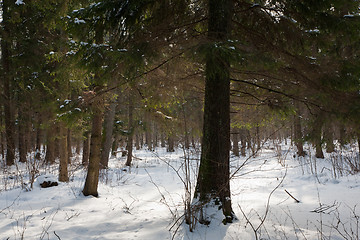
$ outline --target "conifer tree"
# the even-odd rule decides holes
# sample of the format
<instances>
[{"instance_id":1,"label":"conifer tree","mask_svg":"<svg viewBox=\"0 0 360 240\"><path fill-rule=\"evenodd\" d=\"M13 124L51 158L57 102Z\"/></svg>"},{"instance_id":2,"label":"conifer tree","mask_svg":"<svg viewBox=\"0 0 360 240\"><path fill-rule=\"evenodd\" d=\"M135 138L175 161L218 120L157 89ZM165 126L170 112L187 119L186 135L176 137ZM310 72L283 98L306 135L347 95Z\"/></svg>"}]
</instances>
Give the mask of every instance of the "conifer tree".
<instances>
[{"instance_id":1,"label":"conifer tree","mask_svg":"<svg viewBox=\"0 0 360 240\"><path fill-rule=\"evenodd\" d=\"M198 197L202 204L207 204L212 201L221 206L225 218L223 223L231 223L234 217L231 205L229 158L230 144L230 74L229 70L230 66L229 57L227 54L228 41L231 31L231 20L233 4L231 0L220 0L222 1L209 0L208 25L208 47L206 55L205 86L204 121L203 130L201 158L195 197ZM200 216L202 224L207 222L206 216Z\"/></svg>"}]
</instances>

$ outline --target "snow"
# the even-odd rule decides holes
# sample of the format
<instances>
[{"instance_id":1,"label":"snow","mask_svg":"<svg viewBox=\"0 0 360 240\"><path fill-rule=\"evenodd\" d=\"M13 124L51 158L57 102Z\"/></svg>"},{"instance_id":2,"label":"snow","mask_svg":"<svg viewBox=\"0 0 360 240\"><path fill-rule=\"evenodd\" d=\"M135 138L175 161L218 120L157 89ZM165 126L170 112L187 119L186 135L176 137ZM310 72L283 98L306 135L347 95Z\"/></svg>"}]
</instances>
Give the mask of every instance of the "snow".
<instances>
[{"instance_id":1,"label":"snow","mask_svg":"<svg viewBox=\"0 0 360 240\"><path fill-rule=\"evenodd\" d=\"M85 20L80 19L76 18L74 20L75 25L76 24L80 24L85 23Z\"/></svg>"},{"instance_id":2,"label":"snow","mask_svg":"<svg viewBox=\"0 0 360 240\"><path fill-rule=\"evenodd\" d=\"M15 4L18 5L26 4L22 1L24 0L16 0Z\"/></svg>"},{"instance_id":3,"label":"snow","mask_svg":"<svg viewBox=\"0 0 360 240\"><path fill-rule=\"evenodd\" d=\"M294 158L294 150L291 146L283 144L276 147L268 143L255 157L231 157L231 178L232 204L237 219L233 224L222 225L222 213L211 208L206 209L206 213L212 220L209 226L197 224L194 232L190 232L186 224L178 225L182 221L184 195L184 151L180 149L173 153L168 153L162 148L157 148L155 152L144 150L134 151L133 167L129 168L124 166L126 158L119 156L110 158L109 169L100 172L99 197L84 197L81 192L84 185L86 170L80 165L81 157L74 157L70 168L70 183L60 183L57 187L39 188L42 181L55 181L57 177L57 165L40 168L32 190L28 187L21 189L21 185L29 186L28 165L20 163L0 173L0 239L96 239L173 239L205 239L209 240L230 239L255 239L254 229L258 228L257 233L259 239L336 239L358 239L359 213L358 207L360 196L360 176L348 174L350 170L347 166L348 159L358 157L357 152L349 146L348 150L326 155L326 159L315 159L307 146L308 154L305 158ZM196 177L197 161L191 161L192 172L190 177L193 187ZM198 152L192 150L191 159L199 159ZM341 169L335 169L332 163L341 164ZM288 193L301 202L298 204Z\"/></svg>"}]
</instances>

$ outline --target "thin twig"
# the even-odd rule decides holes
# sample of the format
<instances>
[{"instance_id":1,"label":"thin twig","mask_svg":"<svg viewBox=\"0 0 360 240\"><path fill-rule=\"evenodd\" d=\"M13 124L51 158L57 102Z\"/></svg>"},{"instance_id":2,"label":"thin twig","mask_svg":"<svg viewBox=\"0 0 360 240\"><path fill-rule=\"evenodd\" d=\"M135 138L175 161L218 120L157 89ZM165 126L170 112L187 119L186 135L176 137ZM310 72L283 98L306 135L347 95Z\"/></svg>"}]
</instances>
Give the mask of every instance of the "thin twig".
<instances>
[{"instance_id":1,"label":"thin twig","mask_svg":"<svg viewBox=\"0 0 360 240\"><path fill-rule=\"evenodd\" d=\"M54 235L60 240L61 240L61 239L58 234L54 231Z\"/></svg>"},{"instance_id":2,"label":"thin twig","mask_svg":"<svg viewBox=\"0 0 360 240\"><path fill-rule=\"evenodd\" d=\"M300 203L301 202L292 195L285 189L285 191L291 198L295 200L296 203Z\"/></svg>"}]
</instances>

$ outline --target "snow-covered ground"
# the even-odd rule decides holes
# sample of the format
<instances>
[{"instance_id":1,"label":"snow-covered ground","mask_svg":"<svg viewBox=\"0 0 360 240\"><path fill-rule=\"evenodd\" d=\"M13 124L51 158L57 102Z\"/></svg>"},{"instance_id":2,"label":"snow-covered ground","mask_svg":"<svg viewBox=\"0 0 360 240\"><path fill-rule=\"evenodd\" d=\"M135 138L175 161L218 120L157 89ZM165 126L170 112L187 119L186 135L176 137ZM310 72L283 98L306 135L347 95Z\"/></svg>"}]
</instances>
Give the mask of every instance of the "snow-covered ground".
<instances>
[{"instance_id":1,"label":"snow-covered ground","mask_svg":"<svg viewBox=\"0 0 360 240\"><path fill-rule=\"evenodd\" d=\"M143 150L134 152L133 168L124 168L125 157L110 158L110 169L101 173L99 187L99 197L84 197L81 193L84 183L86 172L74 159L69 183L59 183L58 187L40 188L39 183L45 179L56 179L56 166L49 167L45 170L40 168L32 190L28 186L20 187L22 183L29 183L29 166L21 165L1 172L0 187L0 240L11 239L60 239L65 240L74 239L138 239L142 240L183 239L205 239L209 240L232 239L359 239L359 224L360 182L359 175L347 173L349 166L348 161L359 156L349 147L346 151L326 155L326 159L316 159L310 155L304 158L294 158L294 150L288 145L281 144L281 150L268 144L254 157L232 157L231 162L233 175L231 180L232 204L237 219L233 224L223 225L221 214L212 216L213 220L209 226L198 224L194 232L189 232L187 224L182 224L185 194L184 185L184 152L180 149L173 153L168 153L160 147L154 152ZM197 160L190 160L193 171L197 166ZM193 183L197 176L192 172L190 177ZM197 155L193 154L190 159L197 159ZM333 163L338 165L336 170Z\"/></svg>"}]
</instances>

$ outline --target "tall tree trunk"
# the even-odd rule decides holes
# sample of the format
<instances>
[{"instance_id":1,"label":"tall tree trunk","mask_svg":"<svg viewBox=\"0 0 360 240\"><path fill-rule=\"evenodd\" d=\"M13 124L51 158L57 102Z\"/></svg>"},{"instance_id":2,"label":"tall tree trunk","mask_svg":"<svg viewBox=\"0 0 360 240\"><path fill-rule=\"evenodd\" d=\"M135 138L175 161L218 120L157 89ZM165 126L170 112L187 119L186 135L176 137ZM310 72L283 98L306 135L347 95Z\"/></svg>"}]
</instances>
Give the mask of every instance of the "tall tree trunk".
<instances>
[{"instance_id":1,"label":"tall tree trunk","mask_svg":"<svg viewBox=\"0 0 360 240\"><path fill-rule=\"evenodd\" d=\"M238 141L239 143L238 137L238 133L233 133L233 144L232 151L233 149L233 154L238 157L239 155L239 148Z\"/></svg>"},{"instance_id":2,"label":"tall tree trunk","mask_svg":"<svg viewBox=\"0 0 360 240\"><path fill-rule=\"evenodd\" d=\"M71 158L73 157L72 150L72 142L71 129L69 128L67 128L67 144L68 160L68 164L71 164Z\"/></svg>"},{"instance_id":3,"label":"tall tree trunk","mask_svg":"<svg viewBox=\"0 0 360 240\"><path fill-rule=\"evenodd\" d=\"M41 156L41 148L42 138L43 132L41 128L42 121L40 117L40 113L39 112L37 117L38 121L36 131L36 137L35 150L36 154L35 155L36 159L40 160Z\"/></svg>"},{"instance_id":4,"label":"tall tree trunk","mask_svg":"<svg viewBox=\"0 0 360 240\"><path fill-rule=\"evenodd\" d=\"M0 148L2 159L5 159L4 146L4 139L5 139L3 130L1 128L0 133ZM3 125L4 124L3 109L3 105L0 105L0 125ZM4 101L2 97L1 96L0 94L0 101Z\"/></svg>"},{"instance_id":5,"label":"tall tree trunk","mask_svg":"<svg viewBox=\"0 0 360 240\"><path fill-rule=\"evenodd\" d=\"M51 123L48 129L47 128L47 132L46 139L47 139L46 144L47 145L46 150L45 160L47 164L51 164L55 163L55 138L54 125L52 124Z\"/></svg>"},{"instance_id":6,"label":"tall tree trunk","mask_svg":"<svg viewBox=\"0 0 360 240\"><path fill-rule=\"evenodd\" d=\"M102 127L103 113L102 108L102 104L101 100L97 100L97 102L93 104L93 114L91 135L90 152L89 162L87 175L83 192L85 196L91 195L97 197L98 193L97 188L98 188L99 172L100 167L101 151L101 145L102 137L101 139Z\"/></svg>"},{"instance_id":7,"label":"tall tree trunk","mask_svg":"<svg viewBox=\"0 0 360 240\"><path fill-rule=\"evenodd\" d=\"M324 127L324 141L326 145L326 151L327 153L331 153L335 151L334 138L332 128L330 123L326 123Z\"/></svg>"},{"instance_id":8,"label":"tall tree trunk","mask_svg":"<svg viewBox=\"0 0 360 240\"><path fill-rule=\"evenodd\" d=\"M358 131L357 136L358 150L359 160L360 162L360 131L359 133Z\"/></svg>"},{"instance_id":9,"label":"tall tree trunk","mask_svg":"<svg viewBox=\"0 0 360 240\"><path fill-rule=\"evenodd\" d=\"M26 123L25 132L25 140L26 148L27 152L30 152L32 148L31 142L32 136L32 127L31 118L30 114L26 114L27 119Z\"/></svg>"},{"instance_id":10,"label":"tall tree trunk","mask_svg":"<svg viewBox=\"0 0 360 240\"><path fill-rule=\"evenodd\" d=\"M167 152L175 152L174 143L174 137L172 133L171 132L168 136L168 145Z\"/></svg>"},{"instance_id":11,"label":"tall tree trunk","mask_svg":"<svg viewBox=\"0 0 360 240\"><path fill-rule=\"evenodd\" d=\"M87 166L89 162L90 150L91 134L91 132L90 131L86 131L84 134L83 148L82 163L82 165Z\"/></svg>"},{"instance_id":12,"label":"tall tree trunk","mask_svg":"<svg viewBox=\"0 0 360 240\"><path fill-rule=\"evenodd\" d=\"M258 126L256 126L256 142L257 148L256 146L257 151L259 151L261 147L260 132L260 127Z\"/></svg>"},{"instance_id":13,"label":"tall tree trunk","mask_svg":"<svg viewBox=\"0 0 360 240\"><path fill-rule=\"evenodd\" d=\"M139 136L140 144L140 149L142 149L144 145L144 134L141 132L139 133L140 137Z\"/></svg>"},{"instance_id":14,"label":"tall tree trunk","mask_svg":"<svg viewBox=\"0 0 360 240\"><path fill-rule=\"evenodd\" d=\"M81 151L81 141L79 137L77 137L76 140L76 146L75 150L76 156L79 156Z\"/></svg>"},{"instance_id":15,"label":"tall tree trunk","mask_svg":"<svg viewBox=\"0 0 360 240\"><path fill-rule=\"evenodd\" d=\"M241 147L240 152L241 150L241 156L244 157L246 156L246 139L245 132L243 129L240 134Z\"/></svg>"},{"instance_id":16,"label":"tall tree trunk","mask_svg":"<svg viewBox=\"0 0 360 240\"><path fill-rule=\"evenodd\" d=\"M19 143L18 142L19 150L19 161L24 163L25 162L27 161L26 156L27 158L27 152L25 138L26 129L26 125L23 118L19 117L19 126L18 130L19 134L18 133ZM19 115L23 115L22 112L19 112Z\"/></svg>"},{"instance_id":17,"label":"tall tree trunk","mask_svg":"<svg viewBox=\"0 0 360 240\"><path fill-rule=\"evenodd\" d=\"M135 140L135 144L136 150L140 150L140 136L138 135L140 135L138 131L136 131Z\"/></svg>"},{"instance_id":18,"label":"tall tree trunk","mask_svg":"<svg viewBox=\"0 0 360 240\"><path fill-rule=\"evenodd\" d=\"M158 147L158 129L156 123L154 122L152 126L152 130L153 136L152 135L153 143L153 147L154 149Z\"/></svg>"},{"instance_id":19,"label":"tall tree trunk","mask_svg":"<svg viewBox=\"0 0 360 240\"><path fill-rule=\"evenodd\" d=\"M214 199L216 203L222 204L221 208L225 217L224 223L232 222L233 218L233 213L231 205L229 166L230 153L230 83L229 62L220 48L215 47L227 41L230 30L230 25L232 6L232 0L209 0L208 39L212 44L206 55L206 70L204 113L203 134L200 165L195 195L202 203L206 203ZM208 223L207 219L200 219L200 223Z\"/></svg>"},{"instance_id":20,"label":"tall tree trunk","mask_svg":"<svg viewBox=\"0 0 360 240\"><path fill-rule=\"evenodd\" d=\"M133 101L131 96L129 96L129 100L128 115L128 127L127 146L127 152L128 150L127 157L126 166L131 166L132 159L133 145L133 135L134 131L133 116L133 109L134 111Z\"/></svg>"},{"instance_id":21,"label":"tall tree trunk","mask_svg":"<svg viewBox=\"0 0 360 240\"><path fill-rule=\"evenodd\" d=\"M161 143L161 147L166 147L166 139L165 141L166 136L163 130L161 133L161 140L160 138Z\"/></svg>"},{"instance_id":22,"label":"tall tree trunk","mask_svg":"<svg viewBox=\"0 0 360 240\"><path fill-rule=\"evenodd\" d=\"M149 127L147 130L146 128L145 136L145 140L148 150L152 151L153 147L152 145L151 130L149 129L150 127L150 123L149 125Z\"/></svg>"},{"instance_id":23,"label":"tall tree trunk","mask_svg":"<svg viewBox=\"0 0 360 240\"><path fill-rule=\"evenodd\" d=\"M323 121L321 116L319 114L314 121L313 130L313 142L315 146L316 150L315 158L324 158L324 156L322 148L322 131Z\"/></svg>"},{"instance_id":24,"label":"tall tree trunk","mask_svg":"<svg viewBox=\"0 0 360 240\"><path fill-rule=\"evenodd\" d=\"M104 101L103 97L96 94L104 87L102 86L96 86L94 89L95 96L94 94L92 105L91 107L93 111L91 135L90 152L88 169L85 183L83 193L86 196L91 195L97 198L98 194L97 188L98 188L99 175L101 156L102 130ZM104 39L103 30L99 25L95 33L95 42L98 44L102 44ZM98 72L95 72L95 80L100 80L100 76Z\"/></svg>"},{"instance_id":25,"label":"tall tree trunk","mask_svg":"<svg viewBox=\"0 0 360 240\"><path fill-rule=\"evenodd\" d=\"M185 149L189 149L190 147L189 131L188 128L188 118L186 113L187 113L185 106L186 105L182 105L183 120L184 124L184 135Z\"/></svg>"},{"instance_id":26,"label":"tall tree trunk","mask_svg":"<svg viewBox=\"0 0 360 240\"><path fill-rule=\"evenodd\" d=\"M4 151L5 153L4 148L4 139L3 141L4 137L2 131L0 134L1 134L0 137L0 149L2 158L3 160L5 158L5 154Z\"/></svg>"},{"instance_id":27,"label":"tall tree trunk","mask_svg":"<svg viewBox=\"0 0 360 240\"><path fill-rule=\"evenodd\" d=\"M146 129L145 136L145 142L149 150L152 151L153 147L152 144L151 131L152 123L151 123L149 115L151 115L147 112L145 112Z\"/></svg>"},{"instance_id":28,"label":"tall tree trunk","mask_svg":"<svg viewBox=\"0 0 360 240\"><path fill-rule=\"evenodd\" d=\"M301 126L301 117L298 104L296 101L295 103L294 103L297 110L297 112L295 116L294 117L294 141L297 148L297 155L300 156L304 157L306 155L304 150L303 147L303 136Z\"/></svg>"},{"instance_id":29,"label":"tall tree trunk","mask_svg":"<svg viewBox=\"0 0 360 240\"><path fill-rule=\"evenodd\" d=\"M15 137L14 139L15 127L13 113L11 85L10 60L10 49L11 45L10 32L9 23L10 25L10 17L9 8L11 4L11 0L2 0L2 24L3 28L1 38L1 50L2 70L4 103L5 132L6 140L6 165L13 165L15 160Z\"/></svg>"},{"instance_id":30,"label":"tall tree trunk","mask_svg":"<svg viewBox=\"0 0 360 240\"><path fill-rule=\"evenodd\" d=\"M68 172L68 157L67 138L67 130L64 124L60 122L59 125L59 139L60 157L59 176L59 181L63 182L67 182L69 181Z\"/></svg>"},{"instance_id":31,"label":"tall tree trunk","mask_svg":"<svg viewBox=\"0 0 360 240\"><path fill-rule=\"evenodd\" d=\"M113 133L114 123L116 104L117 103L113 101L112 103L111 101L109 108L106 112L104 118L104 127L102 139L101 161L100 164L101 168L108 168L109 155L112 145Z\"/></svg>"},{"instance_id":32,"label":"tall tree trunk","mask_svg":"<svg viewBox=\"0 0 360 240\"><path fill-rule=\"evenodd\" d=\"M346 131L345 127L343 123L340 123L339 126L339 136L340 140L339 138L340 146L341 148L345 146L347 142L345 141L347 140L346 137Z\"/></svg>"},{"instance_id":33,"label":"tall tree trunk","mask_svg":"<svg viewBox=\"0 0 360 240\"><path fill-rule=\"evenodd\" d=\"M119 144L119 138L118 134L114 134L114 139L112 145L112 151L111 149L112 153L112 156L116 157L117 153L117 151Z\"/></svg>"}]
</instances>

